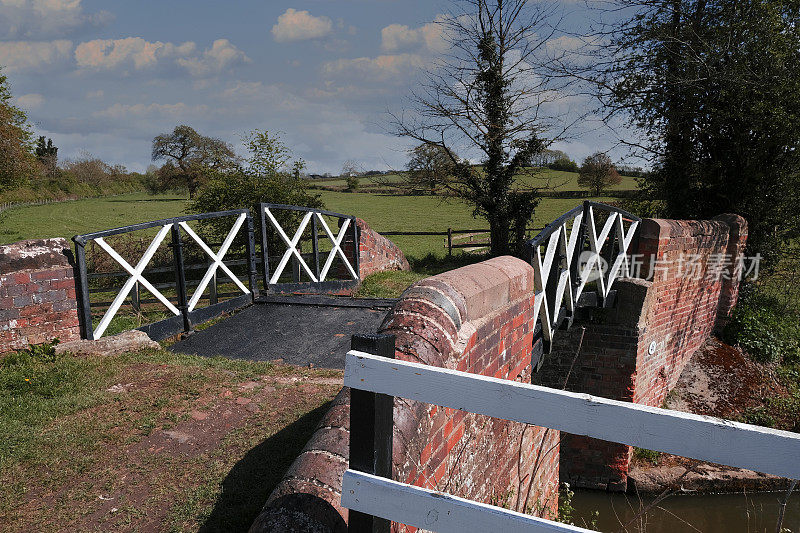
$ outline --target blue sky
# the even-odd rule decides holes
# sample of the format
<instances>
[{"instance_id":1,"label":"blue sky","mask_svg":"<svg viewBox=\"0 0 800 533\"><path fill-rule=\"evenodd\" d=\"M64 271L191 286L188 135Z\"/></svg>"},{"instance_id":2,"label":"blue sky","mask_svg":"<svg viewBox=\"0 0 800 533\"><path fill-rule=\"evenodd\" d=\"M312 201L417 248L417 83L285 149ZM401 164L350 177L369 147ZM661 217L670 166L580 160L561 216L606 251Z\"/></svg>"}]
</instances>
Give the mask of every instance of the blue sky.
<instances>
[{"instance_id":1,"label":"blue sky","mask_svg":"<svg viewBox=\"0 0 800 533\"><path fill-rule=\"evenodd\" d=\"M180 0L0 0L0 64L11 82L17 104L26 110L38 134L52 137L62 158L74 157L84 150L113 163L123 164L134 171L147 168L152 137L183 123L239 146L241 134L254 128L282 132L285 142L306 161L310 172L338 172L345 160L355 159L366 168L400 168L406 162L408 142L391 135L386 110L401 107L420 70L444 50L433 20L449 6L446 2L395 0L315 0L300 2L237 0L220 1ZM611 145L607 136L592 131L559 146L578 159ZM565 2L569 29L578 31L586 19L575 3Z\"/></svg>"}]
</instances>

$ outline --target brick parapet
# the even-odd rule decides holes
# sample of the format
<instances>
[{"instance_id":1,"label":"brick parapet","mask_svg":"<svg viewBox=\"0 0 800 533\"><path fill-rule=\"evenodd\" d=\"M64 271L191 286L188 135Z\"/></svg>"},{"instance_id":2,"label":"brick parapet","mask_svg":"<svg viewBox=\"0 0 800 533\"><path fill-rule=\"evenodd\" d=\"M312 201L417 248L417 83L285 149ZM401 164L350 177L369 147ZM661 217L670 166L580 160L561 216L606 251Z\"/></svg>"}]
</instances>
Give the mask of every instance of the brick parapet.
<instances>
[{"instance_id":1,"label":"brick parapet","mask_svg":"<svg viewBox=\"0 0 800 533\"><path fill-rule=\"evenodd\" d=\"M449 492L463 497L551 517L555 516L558 500L559 432L396 398L394 408L393 477L404 482ZM531 380L531 351L533 328L533 269L525 263L511 257L502 257L422 280L408 289L385 320L380 332L396 335L396 358L526 382ZM346 468L349 442L349 393L344 389L298 459L269 498L266 508L250 531L268 531L287 520L312 520L319 531L342 531L348 514L339 504L342 474ZM395 523L395 531L414 530ZM309 506L314 508L307 513L301 510Z\"/></svg>"},{"instance_id":2,"label":"brick parapet","mask_svg":"<svg viewBox=\"0 0 800 533\"><path fill-rule=\"evenodd\" d=\"M25 240L12 244L0 246L0 353L27 348L29 345L49 342L53 340L68 341L79 338L79 327L73 267L71 263L68 242L64 239Z\"/></svg>"}]
</instances>

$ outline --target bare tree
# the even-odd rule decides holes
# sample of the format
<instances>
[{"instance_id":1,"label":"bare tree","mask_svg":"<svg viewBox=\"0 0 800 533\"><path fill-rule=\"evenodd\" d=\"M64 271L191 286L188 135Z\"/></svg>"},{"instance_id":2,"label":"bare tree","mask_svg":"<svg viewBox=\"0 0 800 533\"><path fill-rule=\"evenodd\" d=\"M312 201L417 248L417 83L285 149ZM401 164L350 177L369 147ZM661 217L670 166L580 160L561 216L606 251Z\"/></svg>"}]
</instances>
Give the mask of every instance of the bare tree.
<instances>
[{"instance_id":1,"label":"bare tree","mask_svg":"<svg viewBox=\"0 0 800 533\"><path fill-rule=\"evenodd\" d=\"M560 21L559 8L556 3L522 0L455 0L451 12L437 22L451 50L432 66L421 85L412 95L412 111L392 115L397 134L429 146L438 147L450 156L454 171L454 180L446 185L449 191L473 205L475 215L486 218L491 232L491 254L522 253L525 234L539 200L538 188L522 183L521 174L536 172L530 166L531 159L564 133L566 124L554 103L563 97L564 80L547 75L548 42L557 34ZM457 152L482 164L472 165L456 156Z\"/></svg>"}]
</instances>

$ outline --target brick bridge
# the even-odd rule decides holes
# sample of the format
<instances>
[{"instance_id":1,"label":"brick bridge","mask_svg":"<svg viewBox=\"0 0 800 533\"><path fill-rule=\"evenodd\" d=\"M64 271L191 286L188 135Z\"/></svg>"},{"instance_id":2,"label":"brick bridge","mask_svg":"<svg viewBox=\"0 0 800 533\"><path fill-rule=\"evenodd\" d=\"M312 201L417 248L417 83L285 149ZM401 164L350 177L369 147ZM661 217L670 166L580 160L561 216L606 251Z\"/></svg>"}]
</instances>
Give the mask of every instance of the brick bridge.
<instances>
[{"instance_id":1,"label":"brick bridge","mask_svg":"<svg viewBox=\"0 0 800 533\"><path fill-rule=\"evenodd\" d=\"M729 316L738 296L738 280L734 267L747 239L747 224L740 216L725 215L709 221L642 220L629 251L645 257L644 272L654 271L652 279L617 279L615 303L575 315L571 329L557 334L545 349L537 325L535 289L537 272L529 263L510 257L500 257L427 278L411 286L396 303L378 331L396 336L396 358L660 407L690 357L721 322ZM568 481L575 486L625 491L631 447L397 399L394 406L394 479L546 517L556 514L559 481ZM79 336L74 280L66 241L54 239L0 247L0 352L55 338L69 339ZM309 442L272 494L252 530L346 531L347 511L340 506L341 477L347 466L349 434L349 390L343 389ZM372 270L408 266L400 251L358 221L369 237L358 244L361 261ZM693 256L697 276L682 276L678 270L658 266L678 262L685 256ZM708 277L719 257L725 258L726 269L720 276Z\"/></svg>"}]
</instances>

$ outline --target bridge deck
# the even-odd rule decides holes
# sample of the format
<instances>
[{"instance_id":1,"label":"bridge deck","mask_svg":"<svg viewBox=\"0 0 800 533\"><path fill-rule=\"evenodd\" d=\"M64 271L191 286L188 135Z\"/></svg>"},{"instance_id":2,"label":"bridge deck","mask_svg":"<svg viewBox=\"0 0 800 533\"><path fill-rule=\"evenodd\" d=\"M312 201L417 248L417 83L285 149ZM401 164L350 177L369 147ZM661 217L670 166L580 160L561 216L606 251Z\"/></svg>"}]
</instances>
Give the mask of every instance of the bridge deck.
<instances>
[{"instance_id":1,"label":"bridge deck","mask_svg":"<svg viewBox=\"0 0 800 533\"><path fill-rule=\"evenodd\" d=\"M173 345L170 350L178 352L203 356L221 356L258 361L265 361L282 359L284 363L304 366L310 363L317 367L343 369L346 352L350 349L350 336L356 334L375 333L395 300L335 298L320 296L267 296L251 306L201 331L196 332Z\"/></svg>"}]
</instances>

